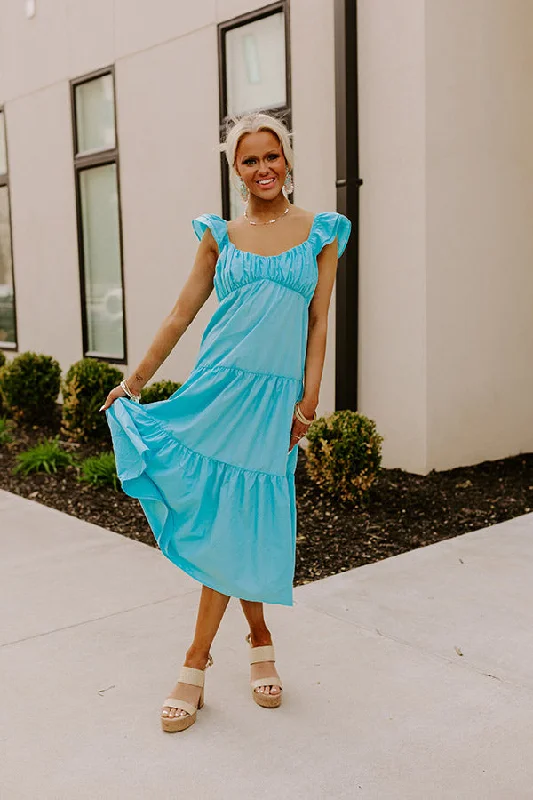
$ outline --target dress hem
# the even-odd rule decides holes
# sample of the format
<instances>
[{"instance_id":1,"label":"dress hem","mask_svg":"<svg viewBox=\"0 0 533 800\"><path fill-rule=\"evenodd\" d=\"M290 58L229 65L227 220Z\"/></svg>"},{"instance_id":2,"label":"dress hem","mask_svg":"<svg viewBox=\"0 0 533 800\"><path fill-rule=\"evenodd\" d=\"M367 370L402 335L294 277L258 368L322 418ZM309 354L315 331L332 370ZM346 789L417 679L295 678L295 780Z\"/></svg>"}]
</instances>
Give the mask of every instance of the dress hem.
<instances>
[{"instance_id":1,"label":"dress hem","mask_svg":"<svg viewBox=\"0 0 533 800\"><path fill-rule=\"evenodd\" d=\"M292 600L288 602L280 600L272 600L262 599L256 596L253 597L249 596L244 597L232 593L220 587L207 582L194 574L194 570L171 558L162 551L161 548L158 548L164 557L168 559L172 564L180 569L194 580L204 586L230 598L241 599L246 601L263 603L271 605L280 605L292 607L294 605L294 601Z\"/></svg>"},{"instance_id":2,"label":"dress hem","mask_svg":"<svg viewBox=\"0 0 533 800\"><path fill-rule=\"evenodd\" d=\"M160 544L163 537L153 532L159 552L175 566L177 567L194 580L203 585L226 596L253 602L259 602L271 605L282 605L291 607L295 604L292 595L292 588L290 601L267 599L263 597L249 595L245 596L235 594L213 581L207 581L202 577L200 577L200 571L197 570L184 559L177 557L171 557ZM137 500L142 505L143 500L153 502L153 498L148 496L144 496L139 492L134 493L127 484L131 481L137 479L128 479L121 483L123 491L129 496ZM166 504L164 504L167 511Z\"/></svg>"}]
</instances>

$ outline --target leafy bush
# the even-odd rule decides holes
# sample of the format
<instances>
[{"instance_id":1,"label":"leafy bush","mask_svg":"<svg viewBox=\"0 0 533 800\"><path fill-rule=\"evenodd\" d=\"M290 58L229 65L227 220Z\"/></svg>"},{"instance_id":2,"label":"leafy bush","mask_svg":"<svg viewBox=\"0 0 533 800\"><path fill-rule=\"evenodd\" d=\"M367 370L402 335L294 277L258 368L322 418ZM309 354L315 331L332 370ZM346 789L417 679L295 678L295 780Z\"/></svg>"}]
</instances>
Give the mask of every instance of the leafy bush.
<instances>
[{"instance_id":1,"label":"leafy bush","mask_svg":"<svg viewBox=\"0 0 533 800\"><path fill-rule=\"evenodd\" d=\"M342 410L317 419L310 427L307 434L309 445L306 451L306 464L308 474L315 483L336 498L353 504L364 503L369 499L369 491L379 472L381 461L381 444L384 438L377 433L375 422L360 413L348 410Z\"/></svg>"},{"instance_id":2,"label":"leafy bush","mask_svg":"<svg viewBox=\"0 0 533 800\"><path fill-rule=\"evenodd\" d=\"M4 416L8 414L8 410L2 388L3 386L3 378L5 362L5 357L0 350L0 413Z\"/></svg>"},{"instance_id":3,"label":"leafy bush","mask_svg":"<svg viewBox=\"0 0 533 800\"><path fill-rule=\"evenodd\" d=\"M69 369L62 384L63 402L61 432L71 441L83 442L94 441L100 441L109 437L109 431L105 414L98 411L110 391L121 383L123 377L122 373L116 368L105 363L88 358L84 358L72 365Z\"/></svg>"},{"instance_id":4,"label":"leafy bush","mask_svg":"<svg viewBox=\"0 0 533 800\"><path fill-rule=\"evenodd\" d=\"M60 469L74 464L74 459L72 455L62 449L59 443L59 435L51 439L44 439L36 445L28 450L17 455L16 460L17 464L13 469L13 474L21 473L24 475L37 472L55 473Z\"/></svg>"},{"instance_id":5,"label":"leafy bush","mask_svg":"<svg viewBox=\"0 0 533 800\"><path fill-rule=\"evenodd\" d=\"M4 365L1 369L2 392L6 408L13 418L25 423L34 423L49 422L53 417L55 411L60 388L61 369L59 363L52 357L29 351L20 354Z\"/></svg>"},{"instance_id":6,"label":"leafy bush","mask_svg":"<svg viewBox=\"0 0 533 800\"><path fill-rule=\"evenodd\" d=\"M81 473L78 480L97 486L109 486L118 491L119 485L118 476L116 470L115 457L113 452L106 452L96 456L87 458L81 464Z\"/></svg>"},{"instance_id":7,"label":"leafy bush","mask_svg":"<svg viewBox=\"0 0 533 800\"><path fill-rule=\"evenodd\" d=\"M0 446L6 444L13 442L13 438L11 435L11 422L4 418L0 418Z\"/></svg>"},{"instance_id":8,"label":"leafy bush","mask_svg":"<svg viewBox=\"0 0 533 800\"><path fill-rule=\"evenodd\" d=\"M163 380L161 381L155 382L141 390L141 403L151 403L166 400L183 384L167 380Z\"/></svg>"}]
</instances>

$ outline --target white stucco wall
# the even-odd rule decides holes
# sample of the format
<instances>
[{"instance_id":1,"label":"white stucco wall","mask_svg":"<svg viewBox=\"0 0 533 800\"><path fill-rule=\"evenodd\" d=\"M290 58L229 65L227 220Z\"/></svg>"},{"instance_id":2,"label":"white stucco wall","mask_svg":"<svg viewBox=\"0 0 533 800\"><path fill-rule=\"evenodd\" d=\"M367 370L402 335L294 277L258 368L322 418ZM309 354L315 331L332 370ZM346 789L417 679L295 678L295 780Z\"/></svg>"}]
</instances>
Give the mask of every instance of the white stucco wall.
<instances>
[{"instance_id":1,"label":"white stucco wall","mask_svg":"<svg viewBox=\"0 0 533 800\"><path fill-rule=\"evenodd\" d=\"M0 102L5 104L9 143L18 322L20 350L33 349L55 355L65 369L82 354L69 80L115 63L124 255L124 275L129 373L141 360L166 312L173 306L193 264L197 243L190 220L203 212L222 213L219 160L217 23L265 5L251 0L202 0L196 3L154 0L148 9L142 0L57 0L38 3L35 19L26 20L23 3L8 2L0 6ZM290 7L296 203L315 211L335 209L335 132L333 0L293 0ZM214 292L154 379L184 380L194 365L204 327L218 304ZM323 376L320 411L334 409L334 301L333 297L327 356Z\"/></svg>"},{"instance_id":2,"label":"white stucco wall","mask_svg":"<svg viewBox=\"0 0 533 800\"><path fill-rule=\"evenodd\" d=\"M360 410L375 420L384 439L384 464L416 471L425 468L427 444L426 355L426 154L425 131L425 53L424 0L386 0L382 3L360 0L358 20L360 169L363 185L360 191L360 271L359 384Z\"/></svg>"},{"instance_id":3,"label":"white stucco wall","mask_svg":"<svg viewBox=\"0 0 533 800\"><path fill-rule=\"evenodd\" d=\"M528 0L469 0L468 4L457 0L427 2L426 26L427 80L427 349L428 465L440 468L533 451L533 371L531 367L533 348L533 110L530 93L533 82L533 4Z\"/></svg>"},{"instance_id":4,"label":"white stucco wall","mask_svg":"<svg viewBox=\"0 0 533 800\"><path fill-rule=\"evenodd\" d=\"M374 418L384 438L384 464L422 473L533 449L532 373L529 367L533 341L533 225L533 181L531 79L533 72L533 4L528 0L358 0L358 20L361 190L359 376L360 410ZM54 355L65 369L82 354L69 80L101 67L115 63L120 154L129 371L139 362L189 274L197 244L189 221L203 211L221 212L218 154L218 76L216 23L263 5L249 0L206 0L193 4L154 0L148 15L142 0L55 0L37 3L36 18L26 20L23 3L7 2L0 6L0 102L5 106L9 152L19 350L34 349ZM315 211L335 209L335 125L333 0L292 0L290 8L296 203ZM203 330L217 303L214 293L156 376L183 380L194 364ZM319 414L334 408L334 297Z\"/></svg>"},{"instance_id":5,"label":"white stucco wall","mask_svg":"<svg viewBox=\"0 0 533 800\"><path fill-rule=\"evenodd\" d=\"M384 436L384 464L423 473L533 450L533 376L530 367L533 338L533 180L531 79L533 75L533 4L526 0L380 0L359 0L359 48L361 194L361 285L360 368L361 410L373 417Z\"/></svg>"}]
</instances>

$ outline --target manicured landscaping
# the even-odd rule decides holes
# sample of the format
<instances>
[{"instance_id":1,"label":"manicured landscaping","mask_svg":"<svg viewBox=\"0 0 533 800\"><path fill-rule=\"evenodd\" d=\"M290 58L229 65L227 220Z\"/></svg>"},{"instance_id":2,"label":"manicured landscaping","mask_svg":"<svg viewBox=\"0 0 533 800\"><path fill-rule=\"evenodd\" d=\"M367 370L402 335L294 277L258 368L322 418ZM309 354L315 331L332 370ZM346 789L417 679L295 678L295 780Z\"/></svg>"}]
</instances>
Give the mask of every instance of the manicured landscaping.
<instances>
[{"instance_id":1,"label":"manicured landscaping","mask_svg":"<svg viewBox=\"0 0 533 800\"><path fill-rule=\"evenodd\" d=\"M368 504L362 508L334 499L309 479L305 464L305 452L300 450L296 476L298 521L297 559L295 584L299 585L499 522L533 511L533 453L526 454L467 467L420 476L396 469L381 469L370 491ZM104 481L111 480L109 459L99 459L85 468L86 478L82 480L81 460L111 451L111 439L97 443L69 442L60 433L61 423L59 409L56 418L48 424L33 427L14 422L8 424L8 436L0 438L0 488L33 500L155 547L155 542L139 503L122 492L108 487ZM72 464L58 467L57 472L13 473L18 454L36 445L44 438L50 439L58 436L60 446L75 459Z\"/></svg>"}]
</instances>

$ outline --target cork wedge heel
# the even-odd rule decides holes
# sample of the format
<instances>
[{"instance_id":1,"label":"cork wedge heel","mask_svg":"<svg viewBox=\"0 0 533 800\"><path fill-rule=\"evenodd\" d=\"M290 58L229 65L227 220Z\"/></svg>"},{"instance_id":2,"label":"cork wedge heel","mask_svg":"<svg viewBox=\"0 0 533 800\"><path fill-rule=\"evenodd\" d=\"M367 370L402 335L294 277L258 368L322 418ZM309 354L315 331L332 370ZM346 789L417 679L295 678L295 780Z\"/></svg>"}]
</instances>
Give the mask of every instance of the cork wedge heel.
<instances>
[{"instance_id":1,"label":"cork wedge heel","mask_svg":"<svg viewBox=\"0 0 533 800\"><path fill-rule=\"evenodd\" d=\"M251 681L251 686L252 696L255 702L260 706L264 708L275 708L280 706L282 701L282 683L280 678L276 676L269 676ZM265 662L275 662L275 654L273 645L252 647L251 642L251 633L244 637L250 646L250 664ZM256 689L261 686L279 686L280 690L279 694L274 695L257 692Z\"/></svg>"},{"instance_id":2,"label":"cork wedge heel","mask_svg":"<svg viewBox=\"0 0 533 800\"><path fill-rule=\"evenodd\" d=\"M187 711L186 715L170 717L161 715L162 728L164 732L177 732L185 730L196 722L197 710L202 708L204 704L204 692L205 670L213 664L213 659L209 653L207 664L204 670L182 666L179 675L178 682L200 687L202 688L197 706L175 697L168 697L163 704L163 710L165 707Z\"/></svg>"}]
</instances>

